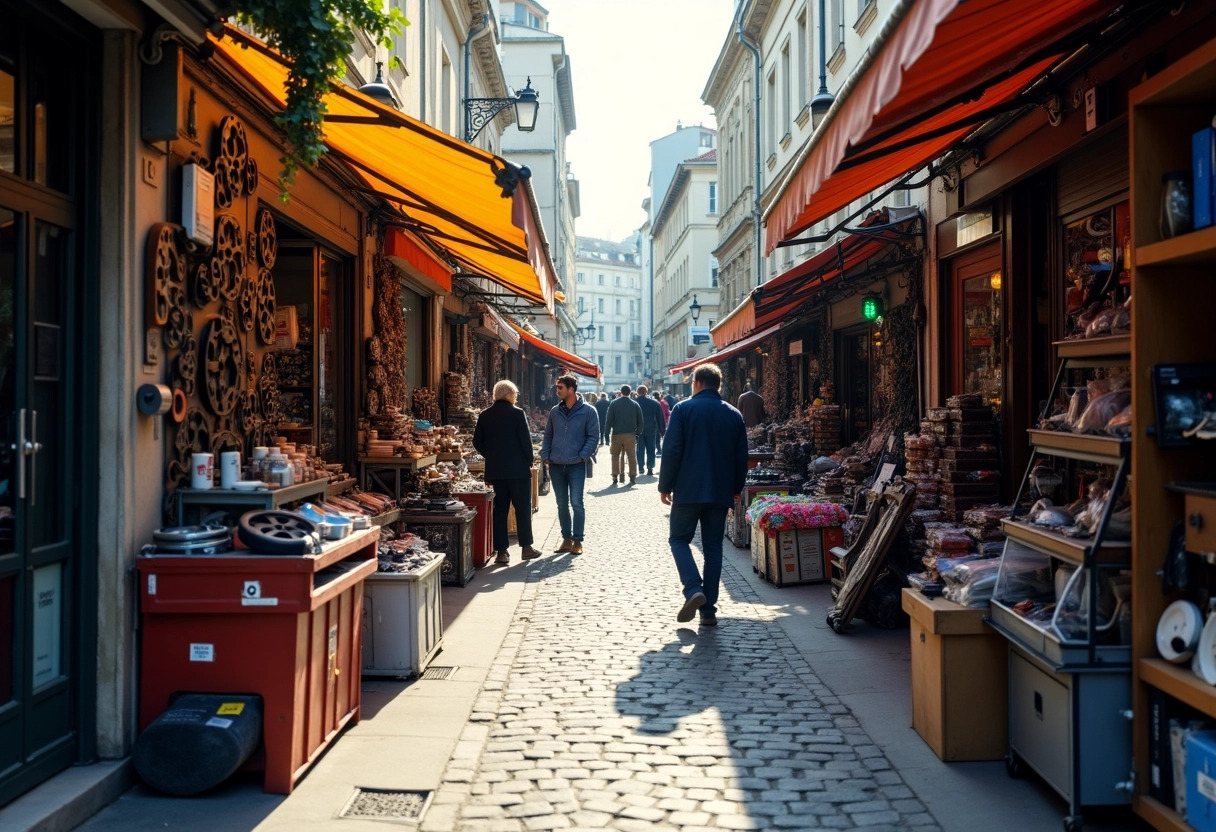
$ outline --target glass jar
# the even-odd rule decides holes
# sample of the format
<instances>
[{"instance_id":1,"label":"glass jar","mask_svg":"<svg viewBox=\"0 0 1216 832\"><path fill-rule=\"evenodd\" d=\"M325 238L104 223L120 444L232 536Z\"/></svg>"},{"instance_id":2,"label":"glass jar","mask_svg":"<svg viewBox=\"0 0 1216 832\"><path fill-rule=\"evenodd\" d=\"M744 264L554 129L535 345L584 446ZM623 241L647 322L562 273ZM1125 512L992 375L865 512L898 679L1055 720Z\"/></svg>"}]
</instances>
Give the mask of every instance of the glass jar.
<instances>
[{"instance_id":1,"label":"glass jar","mask_svg":"<svg viewBox=\"0 0 1216 832\"><path fill-rule=\"evenodd\" d=\"M288 486L294 484L294 471L292 465L285 457L280 454L273 454L269 457L268 476L268 482L281 486Z\"/></svg>"},{"instance_id":2,"label":"glass jar","mask_svg":"<svg viewBox=\"0 0 1216 832\"><path fill-rule=\"evenodd\" d=\"M1162 178L1163 182L1160 221L1160 231L1162 240L1190 232L1193 227L1191 172L1186 170L1166 172Z\"/></svg>"}]
</instances>

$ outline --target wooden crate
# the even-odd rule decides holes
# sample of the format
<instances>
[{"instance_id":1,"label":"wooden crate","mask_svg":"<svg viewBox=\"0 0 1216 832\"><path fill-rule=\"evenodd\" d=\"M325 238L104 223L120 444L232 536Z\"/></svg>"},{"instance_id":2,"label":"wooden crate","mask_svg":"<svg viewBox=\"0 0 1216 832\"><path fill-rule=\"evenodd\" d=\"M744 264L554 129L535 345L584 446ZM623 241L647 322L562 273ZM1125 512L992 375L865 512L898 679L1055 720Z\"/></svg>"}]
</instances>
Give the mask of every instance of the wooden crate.
<instances>
[{"instance_id":1,"label":"wooden crate","mask_svg":"<svg viewBox=\"0 0 1216 832\"><path fill-rule=\"evenodd\" d=\"M913 727L943 761L1002 760L1008 747L1008 643L982 620L988 609L964 607L941 598L930 599L911 589L903 589L902 607L911 617L911 662Z\"/></svg>"}]
</instances>

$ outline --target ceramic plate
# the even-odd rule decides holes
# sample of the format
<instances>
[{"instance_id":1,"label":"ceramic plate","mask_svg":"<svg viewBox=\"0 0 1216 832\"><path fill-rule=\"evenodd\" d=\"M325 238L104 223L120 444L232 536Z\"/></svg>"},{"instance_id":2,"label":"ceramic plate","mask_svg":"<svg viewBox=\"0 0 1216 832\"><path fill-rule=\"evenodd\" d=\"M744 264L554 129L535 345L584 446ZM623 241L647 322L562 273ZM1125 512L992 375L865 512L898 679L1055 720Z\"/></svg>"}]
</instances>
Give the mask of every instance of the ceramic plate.
<instances>
[{"instance_id":1,"label":"ceramic plate","mask_svg":"<svg viewBox=\"0 0 1216 832\"><path fill-rule=\"evenodd\" d=\"M1202 679L1210 685L1216 685L1216 616L1211 616L1204 625L1197 649L1192 659L1192 670Z\"/></svg>"},{"instance_id":2,"label":"ceramic plate","mask_svg":"<svg viewBox=\"0 0 1216 832\"><path fill-rule=\"evenodd\" d=\"M1174 663L1182 663L1191 658L1203 632L1202 616L1197 606L1189 601L1180 600L1172 603L1164 611L1158 622L1156 633L1157 649L1163 658Z\"/></svg>"}]
</instances>

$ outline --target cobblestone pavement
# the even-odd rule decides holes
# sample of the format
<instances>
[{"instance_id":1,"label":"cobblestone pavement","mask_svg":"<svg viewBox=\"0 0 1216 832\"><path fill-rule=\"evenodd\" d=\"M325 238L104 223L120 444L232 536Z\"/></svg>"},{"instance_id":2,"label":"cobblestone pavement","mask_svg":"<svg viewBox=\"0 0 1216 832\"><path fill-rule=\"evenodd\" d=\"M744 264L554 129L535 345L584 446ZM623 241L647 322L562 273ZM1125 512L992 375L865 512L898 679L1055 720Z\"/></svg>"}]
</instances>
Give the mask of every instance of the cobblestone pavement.
<instances>
[{"instance_id":1,"label":"cobblestone pavement","mask_svg":"<svg viewBox=\"0 0 1216 832\"><path fill-rule=\"evenodd\" d=\"M658 499L655 477L640 476L636 487L613 486L605 474L588 482L585 553L578 555L549 555L529 565L529 581L507 638L421 826L422 832L576 829L650 830L941 829L831 689L826 688L763 606L728 551L718 614L721 624L716 630L674 621L682 596L667 542L667 510ZM561 539L555 527L544 540L546 553Z\"/></svg>"}]
</instances>

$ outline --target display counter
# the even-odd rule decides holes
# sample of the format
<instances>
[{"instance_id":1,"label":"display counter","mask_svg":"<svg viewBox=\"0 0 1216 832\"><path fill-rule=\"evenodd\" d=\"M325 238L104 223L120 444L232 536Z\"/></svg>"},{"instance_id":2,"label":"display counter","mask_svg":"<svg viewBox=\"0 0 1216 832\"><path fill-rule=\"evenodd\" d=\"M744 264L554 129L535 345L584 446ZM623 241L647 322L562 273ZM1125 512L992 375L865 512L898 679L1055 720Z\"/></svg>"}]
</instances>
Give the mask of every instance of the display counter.
<instances>
[{"instance_id":1,"label":"display counter","mask_svg":"<svg viewBox=\"0 0 1216 832\"><path fill-rule=\"evenodd\" d=\"M468 509L458 512L435 512L402 510L399 519L405 531L412 533L427 541L432 551L445 553L441 575L442 584L465 586L473 577L475 570L473 558L474 538L474 522L478 512Z\"/></svg>"},{"instance_id":2,"label":"display counter","mask_svg":"<svg viewBox=\"0 0 1216 832\"><path fill-rule=\"evenodd\" d=\"M286 794L345 725L359 719L363 580L376 570L379 529L367 529L325 545L319 554L294 556L235 551L214 555L142 555L136 559L140 580L142 671L140 678L140 730L161 715L176 692L257 694L262 697L265 714L262 763L265 792Z\"/></svg>"}]
</instances>

